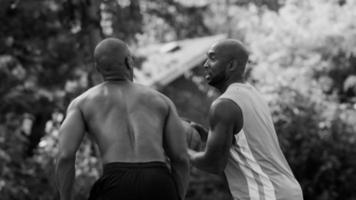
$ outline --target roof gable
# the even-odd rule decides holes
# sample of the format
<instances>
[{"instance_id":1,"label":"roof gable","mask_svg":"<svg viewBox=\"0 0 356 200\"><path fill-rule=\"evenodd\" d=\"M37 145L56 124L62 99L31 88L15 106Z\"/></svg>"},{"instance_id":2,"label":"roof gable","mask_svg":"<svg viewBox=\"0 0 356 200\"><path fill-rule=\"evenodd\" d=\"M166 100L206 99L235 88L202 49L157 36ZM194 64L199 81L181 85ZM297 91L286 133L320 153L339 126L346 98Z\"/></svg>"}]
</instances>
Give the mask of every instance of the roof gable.
<instances>
[{"instance_id":1,"label":"roof gable","mask_svg":"<svg viewBox=\"0 0 356 200\"><path fill-rule=\"evenodd\" d=\"M137 51L137 56L142 56L147 58L142 64L141 69L136 68L134 69L135 77L135 82L141 83L141 84L153 87L161 87L167 85L182 75L187 71L195 67L204 61L206 53L212 44L227 37L223 35L218 35L184 40L161 44L156 44L148 46Z\"/></svg>"}]
</instances>

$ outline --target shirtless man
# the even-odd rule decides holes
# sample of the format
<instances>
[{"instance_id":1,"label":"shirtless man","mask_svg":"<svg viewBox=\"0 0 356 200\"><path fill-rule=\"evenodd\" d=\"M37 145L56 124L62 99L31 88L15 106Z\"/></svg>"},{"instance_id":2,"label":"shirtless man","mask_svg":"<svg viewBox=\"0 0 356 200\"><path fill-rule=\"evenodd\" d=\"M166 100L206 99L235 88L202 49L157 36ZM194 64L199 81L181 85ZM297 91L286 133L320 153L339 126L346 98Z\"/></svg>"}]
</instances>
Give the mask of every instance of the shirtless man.
<instances>
[{"instance_id":1,"label":"shirtless man","mask_svg":"<svg viewBox=\"0 0 356 200\"><path fill-rule=\"evenodd\" d=\"M302 200L303 198L301 189L290 168L280 148L278 140L268 106L261 95L254 87L249 84L244 82L244 72L248 57L247 51L239 41L231 39L227 39L214 44L208 52L208 58L204 65L206 72L205 77L210 85L218 89L222 94L218 99L213 102L210 108L209 118L210 130L206 131L196 124L192 124L199 130L202 140L206 139L206 146L204 150L200 152L189 150L190 159L192 164L198 168L216 174L224 173L234 200Z\"/></svg>"},{"instance_id":2,"label":"shirtless man","mask_svg":"<svg viewBox=\"0 0 356 200\"><path fill-rule=\"evenodd\" d=\"M187 151L186 137L183 133L185 129L176 111L175 107L167 97L160 93L147 87L133 83L133 61L127 45L119 39L108 38L97 44L94 54L97 70L103 75L104 82L88 90L73 100L68 108L66 117L60 129L59 142L56 171L56 180L61 200L70 200L72 196L72 187L75 175L75 158L76 152L86 132L94 141L98 145L103 163L103 175L94 185L90 194L90 200L99 199L103 200L120 199L168 200L183 199L187 189L189 171L189 161ZM169 159L170 171L167 167L167 156Z\"/></svg>"}]
</instances>

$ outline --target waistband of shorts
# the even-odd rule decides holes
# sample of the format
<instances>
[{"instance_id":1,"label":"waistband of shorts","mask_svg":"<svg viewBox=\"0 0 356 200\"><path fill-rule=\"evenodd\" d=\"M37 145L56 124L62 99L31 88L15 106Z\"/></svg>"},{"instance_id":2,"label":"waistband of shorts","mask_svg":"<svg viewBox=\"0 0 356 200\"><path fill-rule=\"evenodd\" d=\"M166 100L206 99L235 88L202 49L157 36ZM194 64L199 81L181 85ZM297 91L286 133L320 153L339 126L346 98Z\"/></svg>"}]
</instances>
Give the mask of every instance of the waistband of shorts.
<instances>
[{"instance_id":1,"label":"waistband of shorts","mask_svg":"<svg viewBox=\"0 0 356 200\"><path fill-rule=\"evenodd\" d=\"M154 168L163 168L167 169L168 167L166 163L159 161L153 161L151 162L137 162L133 163L123 162L112 162L104 164L103 168L104 172L109 172L118 169L135 169Z\"/></svg>"}]
</instances>

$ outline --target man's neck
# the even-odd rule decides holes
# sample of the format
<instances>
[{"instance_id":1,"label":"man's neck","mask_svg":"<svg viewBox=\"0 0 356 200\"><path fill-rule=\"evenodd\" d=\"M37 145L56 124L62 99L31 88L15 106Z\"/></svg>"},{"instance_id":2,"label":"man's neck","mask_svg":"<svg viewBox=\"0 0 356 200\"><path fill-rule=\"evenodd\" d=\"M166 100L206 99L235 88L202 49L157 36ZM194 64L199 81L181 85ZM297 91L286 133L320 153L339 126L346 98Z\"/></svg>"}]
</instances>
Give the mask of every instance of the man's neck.
<instances>
[{"instance_id":1,"label":"man's neck","mask_svg":"<svg viewBox=\"0 0 356 200\"><path fill-rule=\"evenodd\" d=\"M214 87L218 89L220 93L224 93L229 86L234 83L243 83L245 82L243 78L231 78L233 79L229 79L224 82L223 82L219 85L218 85Z\"/></svg>"}]
</instances>

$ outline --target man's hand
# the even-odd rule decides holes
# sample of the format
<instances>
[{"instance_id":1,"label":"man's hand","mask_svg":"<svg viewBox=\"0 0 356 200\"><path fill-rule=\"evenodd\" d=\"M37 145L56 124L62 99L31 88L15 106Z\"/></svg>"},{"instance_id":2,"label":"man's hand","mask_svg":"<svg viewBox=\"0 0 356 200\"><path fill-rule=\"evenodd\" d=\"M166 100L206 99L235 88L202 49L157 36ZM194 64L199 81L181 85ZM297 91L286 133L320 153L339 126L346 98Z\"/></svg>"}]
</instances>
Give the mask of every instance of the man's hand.
<instances>
[{"instance_id":1,"label":"man's hand","mask_svg":"<svg viewBox=\"0 0 356 200\"><path fill-rule=\"evenodd\" d=\"M204 127L204 126L200 124L185 118L182 118L183 124L187 124L187 122L190 126L190 127L194 128L199 135L200 135L200 139L204 142L206 142L208 135L208 129Z\"/></svg>"},{"instance_id":2,"label":"man's hand","mask_svg":"<svg viewBox=\"0 0 356 200\"><path fill-rule=\"evenodd\" d=\"M205 142L207 141L208 133L208 129L207 129L200 124L192 121L190 121L190 126L195 129L200 136L201 140Z\"/></svg>"},{"instance_id":3,"label":"man's hand","mask_svg":"<svg viewBox=\"0 0 356 200\"><path fill-rule=\"evenodd\" d=\"M182 120L182 123L185 129L186 134L186 138L188 146L188 148L192 149L197 151L201 149L202 145L202 143L201 138L199 134L196 130L196 129L192 127L188 120Z\"/></svg>"}]
</instances>

